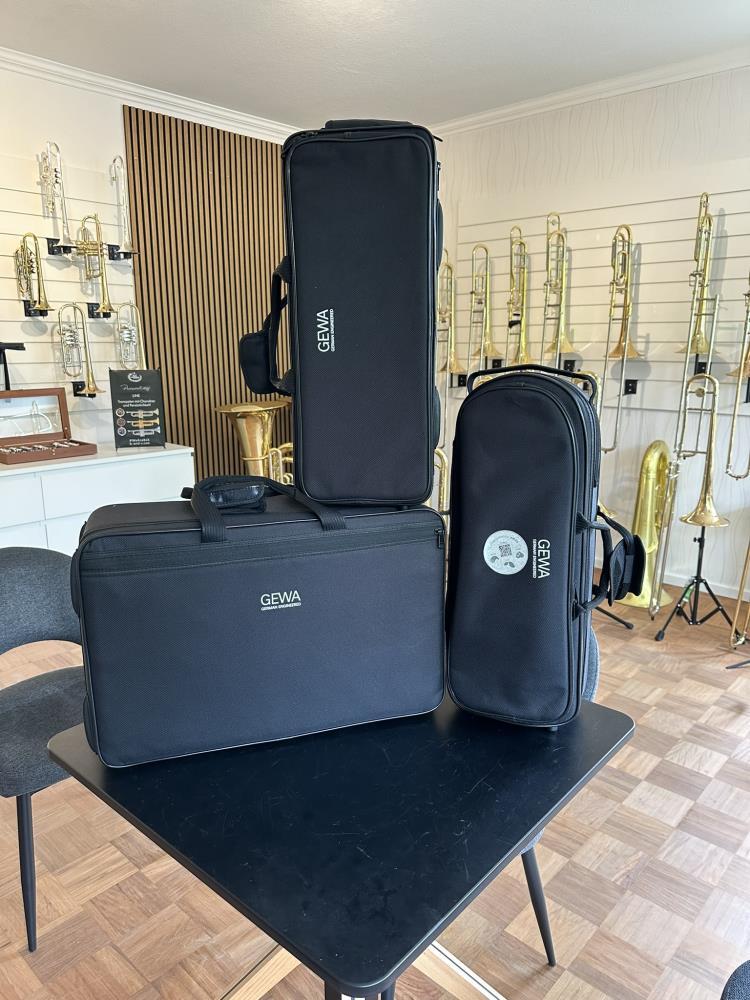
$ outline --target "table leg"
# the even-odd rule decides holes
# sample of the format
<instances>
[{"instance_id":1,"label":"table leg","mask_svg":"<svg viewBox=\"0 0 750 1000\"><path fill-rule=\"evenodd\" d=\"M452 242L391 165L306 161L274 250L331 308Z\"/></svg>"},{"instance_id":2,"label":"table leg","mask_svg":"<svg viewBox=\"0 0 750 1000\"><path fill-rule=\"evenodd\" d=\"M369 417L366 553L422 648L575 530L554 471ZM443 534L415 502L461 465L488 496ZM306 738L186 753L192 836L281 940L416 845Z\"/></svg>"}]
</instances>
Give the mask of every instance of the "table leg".
<instances>
[{"instance_id":1,"label":"table leg","mask_svg":"<svg viewBox=\"0 0 750 1000\"><path fill-rule=\"evenodd\" d=\"M532 905L538 924L549 965L553 967L556 965L556 960L543 886L533 846L521 855L530 895Z\"/></svg>"},{"instance_id":2,"label":"table leg","mask_svg":"<svg viewBox=\"0 0 750 1000\"><path fill-rule=\"evenodd\" d=\"M294 956L277 944L262 957L250 971L223 996L220 1000L259 1000L295 969L300 963Z\"/></svg>"}]
</instances>

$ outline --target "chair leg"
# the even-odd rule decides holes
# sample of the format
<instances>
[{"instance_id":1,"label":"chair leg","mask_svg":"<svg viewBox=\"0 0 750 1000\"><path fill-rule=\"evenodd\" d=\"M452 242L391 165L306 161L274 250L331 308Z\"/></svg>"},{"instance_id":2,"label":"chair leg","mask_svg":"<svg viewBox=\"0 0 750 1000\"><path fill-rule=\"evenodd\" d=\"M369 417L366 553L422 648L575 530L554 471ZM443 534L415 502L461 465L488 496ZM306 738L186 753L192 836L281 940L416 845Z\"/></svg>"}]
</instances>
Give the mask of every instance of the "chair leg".
<instances>
[{"instance_id":1,"label":"chair leg","mask_svg":"<svg viewBox=\"0 0 750 1000\"><path fill-rule=\"evenodd\" d=\"M384 991L380 994L380 1000L395 1000L396 990L396 984L394 983Z\"/></svg>"},{"instance_id":2,"label":"chair leg","mask_svg":"<svg viewBox=\"0 0 750 1000\"><path fill-rule=\"evenodd\" d=\"M22 894L29 952L35 952L37 945L36 914L36 881L31 794L27 794L16 797L20 871Z\"/></svg>"},{"instance_id":3,"label":"chair leg","mask_svg":"<svg viewBox=\"0 0 750 1000\"><path fill-rule=\"evenodd\" d=\"M556 966L556 961L544 890L533 846L521 855L532 905L538 924L547 957L548 963L552 967Z\"/></svg>"}]
</instances>

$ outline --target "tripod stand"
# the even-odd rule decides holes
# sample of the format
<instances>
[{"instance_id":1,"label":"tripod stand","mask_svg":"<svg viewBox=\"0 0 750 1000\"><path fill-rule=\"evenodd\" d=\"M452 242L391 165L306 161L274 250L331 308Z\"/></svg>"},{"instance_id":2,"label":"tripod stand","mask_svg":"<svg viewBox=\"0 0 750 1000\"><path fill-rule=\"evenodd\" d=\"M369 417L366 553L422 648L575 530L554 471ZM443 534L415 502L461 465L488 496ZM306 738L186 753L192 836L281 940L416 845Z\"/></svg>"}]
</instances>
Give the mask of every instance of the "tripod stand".
<instances>
[{"instance_id":1,"label":"tripod stand","mask_svg":"<svg viewBox=\"0 0 750 1000\"><path fill-rule=\"evenodd\" d=\"M731 627L732 622L723 605L712 589L707 580L703 575L703 564L706 526L702 525L699 536L693 539L698 545L698 553L696 571L687 583L663 626L655 635L655 640L660 642L664 639L667 628L675 617L682 617L688 625L702 625L719 612ZM703 617L699 617L699 605L701 590L703 587L715 606ZM687 604L689 614L684 610Z\"/></svg>"}]
</instances>

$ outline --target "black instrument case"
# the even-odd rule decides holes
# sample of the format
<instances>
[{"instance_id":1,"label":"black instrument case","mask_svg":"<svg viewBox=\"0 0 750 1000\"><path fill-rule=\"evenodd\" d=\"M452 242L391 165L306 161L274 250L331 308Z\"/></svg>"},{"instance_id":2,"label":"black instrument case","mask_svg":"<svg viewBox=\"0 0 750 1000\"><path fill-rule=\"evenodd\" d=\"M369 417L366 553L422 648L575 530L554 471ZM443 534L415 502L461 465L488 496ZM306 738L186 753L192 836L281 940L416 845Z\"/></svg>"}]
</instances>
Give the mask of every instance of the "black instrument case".
<instances>
[{"instance_id":1,"label":"black instrument case","mask_svg":"<svg viewBox=\"0 0 750 1000\"><path fill-rule=\"evenodd\" d=\"M268 479L208 480L192 490L192 501L114 505L95 510L84 527L72 568L73 600L80 619L87 691L84 715L88 741L106 765L123 766L432 711L441 701L444 689L444 525L432 509L325 508Z\"/></svg>"},{"instance_id":2,"label":"black instrument case","mask_svg":"<svg viewBox=\"0 0 750 1000\"><path fill-rule=\"evenodd\" d=\"M455 702L469 710L516 724L553 727L569 722L579 709L584 682L592 609L606 598L611 602L629 591L640 592L643 564L641 543L609 517L597 522L600 452L599 421L584 384L593 392L597 389L588 377L532 365L519 370L476 372L469 379L469 392L458 414L453 450L447 616L449 689ZM603 537L603 563L599 580L594 584L595 534ZM614 527L624 538L613 550L609 528Z\"/></svg>"},{"instance_id":3,"label":"black instrument case","mask_svg":"<svg viewBox=\"0 0 750 1000\"><path fill-rule=\"evenodd\" d=\"M442 220L437 196L439 168L433 136L424 128L401 122L365 121L331 121L322 130L297 133L286 141L282 152L287 255L273 274L270 312L261 331L244 336L239 349L245 381L255 393L281 393L293 396L296 485L311 497L328 503L368 504L420 503L431 495L433 476L433 453L439 433L439 400L435 388L435 282L442 245ZM277 342L286 297L293 369L282 376L277 372Z\"/></svg>"}]
</instances>

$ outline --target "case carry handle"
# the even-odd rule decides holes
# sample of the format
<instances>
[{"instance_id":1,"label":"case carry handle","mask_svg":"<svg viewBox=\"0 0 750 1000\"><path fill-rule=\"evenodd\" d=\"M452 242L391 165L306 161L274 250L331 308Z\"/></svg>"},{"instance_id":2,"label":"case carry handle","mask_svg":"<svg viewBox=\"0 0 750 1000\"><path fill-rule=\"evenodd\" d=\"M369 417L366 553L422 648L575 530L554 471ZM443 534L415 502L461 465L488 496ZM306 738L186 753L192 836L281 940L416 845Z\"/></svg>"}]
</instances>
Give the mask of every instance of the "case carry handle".
<instances>
[{"instance_id":1,"label":"case carry handle","mask_svg":"<svg viewBox=\"0 0 750 1000\"><path fill-rule=\"evenodd\" d=\"M467 392L470 393L473 389L475 381L478 377L494 376L511 373L521 373L525 371L540 372L587 382L591 389L590 402L595 402L598 391L596 381L589 375L583 372L573 372L539 364L530 363L528 364L508 366L500 368L478 370L470 374L467 379Z\"/></svg>"},{"instance_id":2,"label":"case carry handle","mask_svg":"<svg viewBox=\"0 0 750 1000\"><path fill-rule=\"evenodd\" d=\"M280 263L274 270L271 283L271 308L260 331L246 334L241 338L239 347L240 363L247 386L255 393L265 395L277 393L288 396L292 395L293 377L291 370L280 378L277 366L277 348L280 323L282 313L287 304L287 296L282 294L282 282L289 284L291 276L290 258L284 257Z\"/></svg>"},{"instance_id":3,"label":"case carry handle","mask_svg":"<svg viewBox=\"0 0 750 1000\"><path fill-rule=\"evenodd\" d=\"M182 490L182 498L190 500L194 512L201 524L201 542L227 542L227 530L221 514L221 510L236 510L249 508L259 513L265 511L265 497L270 494L286 495L313 513L319 521L323 531L346 530L345 517L338 511L309 498L294 488L263 477L255 476L239 477L210 477Z\"/></svg>"}]
</instances>

